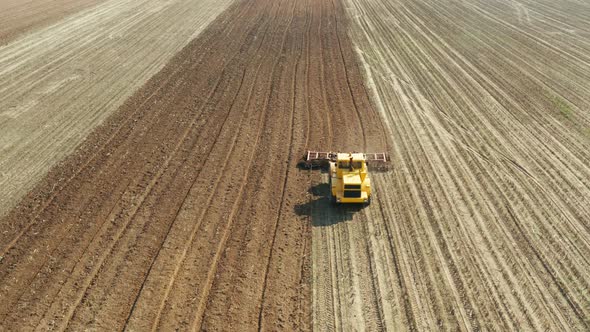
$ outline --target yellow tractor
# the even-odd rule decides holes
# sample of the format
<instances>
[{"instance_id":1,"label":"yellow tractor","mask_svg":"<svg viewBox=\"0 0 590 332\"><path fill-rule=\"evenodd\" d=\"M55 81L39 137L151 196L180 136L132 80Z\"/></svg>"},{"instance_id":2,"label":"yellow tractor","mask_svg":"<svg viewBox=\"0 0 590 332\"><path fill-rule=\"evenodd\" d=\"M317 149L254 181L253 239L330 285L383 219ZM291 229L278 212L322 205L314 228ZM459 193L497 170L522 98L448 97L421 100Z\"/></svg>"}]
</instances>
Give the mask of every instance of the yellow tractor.
<instances>
[{"instance_id":1,"label":"yellow tractor","mask_svg":"<svg viewBox=\"0 0 590 332\"><path fill-rule=\"evenodd\" d=\"M369 169L386 170L388 166L389 159L386 153L373 153L369 154L361 153L348 153L308 151L303 162L304 167L309 168L329 166L331 195L332 202L337 203L357 203L370 204L371 198L371 183L369 175Z\"/></svg>"}]
</instances>

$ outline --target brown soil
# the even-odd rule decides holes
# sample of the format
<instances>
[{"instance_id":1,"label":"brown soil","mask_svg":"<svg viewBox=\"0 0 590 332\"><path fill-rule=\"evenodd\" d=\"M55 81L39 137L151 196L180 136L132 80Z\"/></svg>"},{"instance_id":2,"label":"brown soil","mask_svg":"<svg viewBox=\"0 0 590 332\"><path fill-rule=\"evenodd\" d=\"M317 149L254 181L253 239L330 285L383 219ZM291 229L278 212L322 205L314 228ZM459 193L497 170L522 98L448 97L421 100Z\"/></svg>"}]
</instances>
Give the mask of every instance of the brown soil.
<instances>
[{"instance_id":1,"label":"brown soil","mask_svg":"<svg viewBox=\"0 0 590 332\"><path fill-rule=\"evenodd\" d=\"M319 180L319 173L298 170L295 165L306 148L343 149L385 148L383 131L377 115L370 106L337 1L254 0L236 2L87 139L80 150L56 168L2 222L0 237L0 323L3 329L128 329L133 330L182 328L221 329L310 330L311 326L310 207L307 196L313 179Z\"/></svg>"},{"instance_id":2,"label":"brown soil","mask_svg":"<svg viewBox=\"0 0 590 332\"><path fill-rule=\"evenodd\" d=\"M32 31L0 47L0 219L19 202L47 173L55 164L71 154L89 134L153 76L178 52L192 40L230 4L233 0L173 0L167 1L145 0L104 1L90 9L71 15L48 27ZM20 5L26 8L29 3L25 2Z\"/></svg>"},{"instance_id":3,"label":"brown soil","mask_svg":"<svg viewBox=\"0 0 590 332\"><path fill-rule=\"evenodd\" d=\"M404 330L588 330L590 313L590 182L590 87L588 4L578 1L491 1L238 0L143 86L144 82L184 44L171 37L192 38L219 10L218 3L179 1L114 2L80 21L64 24L1 49L0 88L0 193L0 208L14 205L8 199L39 183L0 223L0 330L116 330L189 330ZM373 174L374 200L369 207L331 206L324 173L295 168L305 149L382 151L392 151L393 171ZM93 64L104 75L86 82L76 66L58 66L69 58L84 69ZM110 114L114 114L87 138L84 144L38 183L38 179ZM108 18L112 39L93 27ZM127 68L112 61L111 51L127 60ZM94 31L95 44L83 38L82 28ZM132 83L143 85L130 99Z\"/></svg>"},{"instance_id":4,"label":"brown soil","mask_svg":"<svg viewBox=\"0 0 590 332\"><path fill-rule=\"evenodd\" d=\"M0 45L6 43L24 33L50 24L58 21L69 15L90 7L106 0L37 0L33 1L11 0L0 0Z\"/></svg>"}]
</instances>

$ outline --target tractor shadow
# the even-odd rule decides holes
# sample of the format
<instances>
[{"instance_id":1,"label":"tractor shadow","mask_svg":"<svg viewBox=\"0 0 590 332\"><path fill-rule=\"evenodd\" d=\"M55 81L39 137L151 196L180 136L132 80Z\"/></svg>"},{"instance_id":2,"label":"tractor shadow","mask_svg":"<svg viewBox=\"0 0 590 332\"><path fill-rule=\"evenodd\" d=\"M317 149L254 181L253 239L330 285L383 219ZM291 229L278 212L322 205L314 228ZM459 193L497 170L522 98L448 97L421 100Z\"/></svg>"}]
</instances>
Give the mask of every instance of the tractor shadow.
<instances>
[{"instance_id":1,"label":"tractor shadow","mask_svg":"<svg viewBox=\"0 0 590 332\"><path fill-rule=\"evenodd\" d=\"M297 215L310 217L312 222L312 227L322 227L331 226L343 222L352 221L357 213L366 207L365 205L347 204L335 204L330 201L330 187L328 183L321 183L311 187L308 191L312 197L309 202L302 204L295 205L294 210Z\"/></svg>"}]
</instances>

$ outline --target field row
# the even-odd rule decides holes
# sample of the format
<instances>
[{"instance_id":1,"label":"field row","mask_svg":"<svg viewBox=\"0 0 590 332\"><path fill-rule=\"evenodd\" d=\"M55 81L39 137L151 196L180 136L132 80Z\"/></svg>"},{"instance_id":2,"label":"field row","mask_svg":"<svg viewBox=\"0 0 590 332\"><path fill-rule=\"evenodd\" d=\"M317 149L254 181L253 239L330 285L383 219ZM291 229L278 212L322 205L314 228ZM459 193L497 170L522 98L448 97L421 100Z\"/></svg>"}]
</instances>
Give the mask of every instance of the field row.
<instances>
[{"instance_id":1,"label":"field row","mask_svg":"<svg viewBox=\"0 0 590 332\"><path fill-rule=\"evenodd\" d=\"M353 24L351 34L375 105L381 114L391 138L393 172L375 175L376 204L353 215L353 222L339 223L328 230L314 231L314 258L323 264L332 263L313 280L331 279L336 286L314 294L314 318L346 328L372 323L395 330L410 329L461 329L554 330L587 329L590 322L589 274L590 270L590 149L590 115L586 111L590 105L590 38L588 22L578 13L589 12L588 3L569 1L559 2L419 1L415 2L347 0L347 12ZM344 220L345 216L318 216L316 220ZM330 298L332 305L322 305Z\"/></svg>"}]
</instances>

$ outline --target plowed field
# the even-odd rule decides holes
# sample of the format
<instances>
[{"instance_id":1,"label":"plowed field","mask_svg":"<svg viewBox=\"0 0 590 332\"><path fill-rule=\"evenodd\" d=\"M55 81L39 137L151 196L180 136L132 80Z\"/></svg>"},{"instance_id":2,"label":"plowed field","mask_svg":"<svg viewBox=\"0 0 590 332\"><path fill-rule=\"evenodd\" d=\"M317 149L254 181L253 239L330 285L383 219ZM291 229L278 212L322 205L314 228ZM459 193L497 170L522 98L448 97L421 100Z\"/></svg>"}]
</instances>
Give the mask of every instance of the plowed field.
<instances>
[{"instance_id":1,"label":"plowed field","mask_svg":"<svg viewBox=\"0 0 590 332\"><path fill-rule=\"evenodd\" d=\"M65 17L49 12L30 28L12 26L21 32L0 48L0 217L0 330L310 330L585 330L590 328L590 38L590 4L577 1L531 1L269 0L201 1L111 0L91 2L73 1ZM296 165L305 150L390 152L392 171L372 174L375 196L370 207L330 205L327 175L318 170L299 170Z\"/></svg>"},{"instance_id":2,"label":"plowed field","mask_svg":"<svg viewBox=\"0 0 590 332\"><path fill-rule=\"evenodd\" d=\"M337 3L328 1L257 0L235 3L119 108L74 154L55 168L2 222L0 283L0 322L5 329L49 328L78 330L93 328L144 330L151 329L237 327L244 329L308 329L311 324L310 258L311 239L307 198L312 179L320 176L294 167L307 146L322 146L329 149L363 149L370 137L384 138L377 113L371 109ZM365 137L371 125L375 131Z\"/></svg>"}]
</instances>

